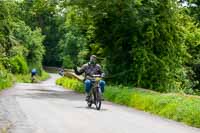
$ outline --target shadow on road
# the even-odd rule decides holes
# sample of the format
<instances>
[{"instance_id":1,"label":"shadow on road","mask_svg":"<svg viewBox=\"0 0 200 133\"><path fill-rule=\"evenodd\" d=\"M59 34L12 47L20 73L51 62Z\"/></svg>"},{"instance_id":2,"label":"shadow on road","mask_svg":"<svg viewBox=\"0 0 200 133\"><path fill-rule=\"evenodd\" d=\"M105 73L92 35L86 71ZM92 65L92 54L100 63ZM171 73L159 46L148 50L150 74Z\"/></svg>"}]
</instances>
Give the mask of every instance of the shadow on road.
<instances>
[{"instance_id":1,"label":"shadow on road","mask_svg":"<svg viewBox=\"0 0 200 133\"><path fill-rule=\"evenodd\" d=\"M76 92L72 91L66 91L68 90L62 91L46 89L26 89L26 91L20 94L20 93L16 95L15 96L23 98L38 99L53 99L51 98L59 99L63 99L73 101L80 101L85 103L85 105L81 106L74 107L77 108L81 109L79 108L86 109L95 110L97 111L95 107L95 105L94 105L90 108L87 107L85 100L85 96L83 95L77 94ZM107 109L103 108L99 111L107 111Z\"/></svg>"},{"instance_id":2,"label":"shadow on road","mask_svg":"<svg viewBox=\"0 0 200 133\"><path fill-rule=\"evenodd\" d=\"M94 106L94 105L90 108L86 106L79 106L74 108L85 109L91 110L102 111L108 111L108 109L103 108L99 110L97 110Z\"/></svg>"},{"instance_id":3,"label":"shadow on road","mask_svg":"<svg viewBox=\"0 0 200 133\"><path fill-rule=\"evenodd\" d=\"M72 91L59 91L55 90L43 89L27 89L25 93L16 95L15 96L26 98L39 99L48 99L50 98L61 99L80 101L84 100L84 96L83 95L81 96L78 94Z\"/></svg>"}]
</instances>

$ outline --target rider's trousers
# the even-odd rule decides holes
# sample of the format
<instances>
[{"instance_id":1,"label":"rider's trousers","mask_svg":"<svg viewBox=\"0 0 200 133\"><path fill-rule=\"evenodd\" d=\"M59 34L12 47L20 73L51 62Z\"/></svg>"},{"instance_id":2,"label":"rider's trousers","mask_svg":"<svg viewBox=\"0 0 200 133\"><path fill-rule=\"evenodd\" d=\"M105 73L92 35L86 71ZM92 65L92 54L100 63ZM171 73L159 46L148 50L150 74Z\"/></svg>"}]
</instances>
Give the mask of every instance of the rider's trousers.
<instances>
[{"instance_id":1,"label":"rider's trousers","mask_svg":"<svg viewBox=\"0 0 200 133\"><path fill-rule=\"evenodd\" d=\"M92 81L87 79L88 80L85 80L84 84L85 82L85 90L88 94L90 92L92 85ZM103 94L104 91L104 88L106 83L105 82L104 80L100 80L99 83L99 85Z\"/></svg>"}]
</instances>

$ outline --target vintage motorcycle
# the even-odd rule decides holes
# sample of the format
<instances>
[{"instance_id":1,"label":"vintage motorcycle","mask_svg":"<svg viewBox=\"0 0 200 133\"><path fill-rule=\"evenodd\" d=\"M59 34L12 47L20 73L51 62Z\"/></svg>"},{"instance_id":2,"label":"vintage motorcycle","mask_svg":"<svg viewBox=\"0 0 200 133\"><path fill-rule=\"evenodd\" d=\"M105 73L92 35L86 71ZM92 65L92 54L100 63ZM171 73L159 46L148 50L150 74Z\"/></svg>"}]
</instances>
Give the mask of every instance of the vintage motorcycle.
<instances>
[{"instance_id":1,"label":"vintage motorcycle","mask_svg":"<svg viewBox=\"0 0 200 133\"><path fill-rule=\"evenodd\" d=\"M102 79L101 75L92 75L90 79L92 82L92 86L91 90L89 94L89 97L87 101L88 107L91 107L93 103L94 104L95 104L97 110L100 110L101 108L102 98L102 94L101 89L99 85L99 81Z\"/></svg>"}]
</instances>

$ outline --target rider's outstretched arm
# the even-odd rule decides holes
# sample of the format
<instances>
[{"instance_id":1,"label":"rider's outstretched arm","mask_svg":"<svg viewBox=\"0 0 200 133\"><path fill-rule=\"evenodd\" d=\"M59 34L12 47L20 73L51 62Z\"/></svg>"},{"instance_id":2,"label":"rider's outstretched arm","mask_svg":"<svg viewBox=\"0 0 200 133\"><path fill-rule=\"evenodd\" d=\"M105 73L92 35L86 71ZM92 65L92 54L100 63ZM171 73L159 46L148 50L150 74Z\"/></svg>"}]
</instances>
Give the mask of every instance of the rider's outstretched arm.
<instances>
[{"instance_id":1,"label":"rider's outstretched arm","mask_svg":"<svg viewBox=\"0 0 200 133\"><path fill-rule=\"evenodd\" d=\"M77 67L74 67L74 70L75 74L79 75L83 74L77 70Z\"/></svg>"},{"instance_id":2,"label":"rider's outstretched arm","mask_svg":"<svg viewBox=\"0 0 200 133\"><path fill-rule=\"evenodd\" d=\"M75 74L80 75L84 73L85 71L85 67L87 66L83 65L80 69L79 71L76 66L75 68L74 66L74 70Z\"/></svg>"}]
</instances>

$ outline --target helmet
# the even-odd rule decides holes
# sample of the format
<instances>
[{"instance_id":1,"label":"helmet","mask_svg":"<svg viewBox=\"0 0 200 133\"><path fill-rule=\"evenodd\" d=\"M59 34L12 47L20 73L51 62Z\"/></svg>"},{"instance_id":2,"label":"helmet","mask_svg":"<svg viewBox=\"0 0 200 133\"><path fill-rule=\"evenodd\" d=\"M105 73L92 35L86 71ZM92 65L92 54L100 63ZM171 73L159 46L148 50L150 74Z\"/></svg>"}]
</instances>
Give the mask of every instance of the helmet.
<instances>
[{"instance_id":1,"label":"helmet","mask_svg":"<svg viewBox=\"0 0 200 133\"><path fill-rule=\"evenodd\" d=\"M92 64L96 64L96 59L97 59L96 55L91 55L90 58L90 63Z\"/></svg>"}]
</instances>

